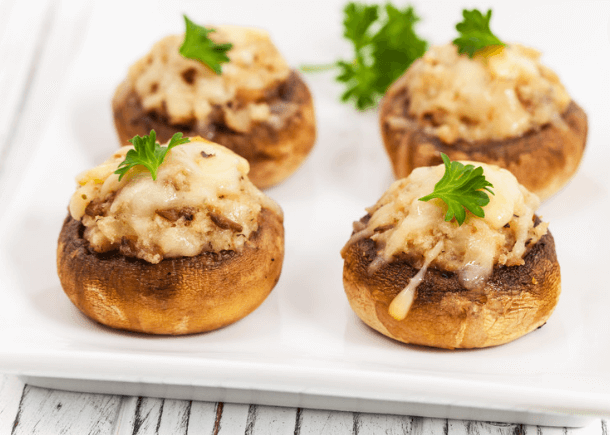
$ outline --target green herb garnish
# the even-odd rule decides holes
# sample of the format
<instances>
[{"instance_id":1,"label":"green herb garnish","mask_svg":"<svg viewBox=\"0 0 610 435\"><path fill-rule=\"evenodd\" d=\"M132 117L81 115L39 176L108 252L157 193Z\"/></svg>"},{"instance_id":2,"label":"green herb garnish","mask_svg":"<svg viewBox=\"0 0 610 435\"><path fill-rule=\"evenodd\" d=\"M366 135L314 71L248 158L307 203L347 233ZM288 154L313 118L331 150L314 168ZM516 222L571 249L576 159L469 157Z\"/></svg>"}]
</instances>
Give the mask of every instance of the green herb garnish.
<instances>
[{"instance_id":1,"label":"green herb garnish","mask_svg":"<svg viewBox=\"0 0 610 435\"><path fill-rule=\"evenodd\" d=\"M414 25L419 19L411 6L401 10L388 3L383 9L376 5L364 5L350 1L344 9L344 37L353 43L355 56L353 60L347 61L340 60L330 65L301 67L306 71L317 71L333 68L340 69L337 81L347 84L347 89L341 96L342 101L353 101L357 108L361 110L376 105L389 86L409 67L414 60L422 56L427 48L427 42L419 38L414 31Z\"/></svg>"},{"instance_id":2,"label":"green herb garnish","mask_svg":"<svg viewBox=\"0 0 610 435\"><path fill-rule=\"evenodd\" d=\"M489 203L490 199L488 195L484 190L492 194L495 194L488 188L495 187L484 178L482 166L476 167L469 164L465 166L461 163L456 161L451 162L446 154L440 153L445 166L445 173L439 182L436 182L433 193L418 199L421 201L428 201L434 198L439 198L449 207L445 216L445 221L451 221L454 217L460 226L464 221L466 216L466 209L476 216L481 218L485 216L483 209L481 208Z\"/></svg>"},{"instance_id":3,"label":"green herb garnish","mask_svg":"<svg viewBox=\"0 0 610 435\"><path fill-rule=\"evenodd\" d=\"M231 43L217 44L208 38L208 34L215 31L215 29L202 27L194 23L184 14L186 29L184 41L179 50L180 54L187 58L200 61L213 70L217 74L221 74L221 63L229 62L229 58L225 53L233 47Z\"/></svg>"},{"instance_id":4,"label":"green herb garnish","mask_svg":"<svg viewBox=\"0 0 610 435\"><path fill-rule=\"evenodd\" d=\"M489 23L493 12L489 9L484 17L479 10L475 9L469 11L465 9L462 12L464 20L456 25L456 29L461 35L452 41L458 48L458 52L462 54L466 53L471 59L475 53L484 49L490 46L504 46L500 39L491 32Z\"/></svg>"},{"instance_id":5,"label":"green herb garnish","mask_svg":"<svg viewBox=\"0 0 610 435\"><path fill-rule=\"evenodd\" d=\"M129 170L135 166L141 165L147 168L152 175L153 180L156 180L157 172L165 157L168 151L175 146L190 142L190 138L183 138L180 132L174 134L166 147L162 147L156 140L156 132L152 129L149 135L141 137L138 134L128 141L134 145L134 149L128 151L124 161L119 164L118 168L114 173L119 175L119 182Z\"/></svg>"},{"instance_id":6,"label":"green herb garnish","mask_svg":"<svg viewBox=\"0 0 610 435\"><path fill-rule=\"evenodd\" d=\"M338 61L337 65L341 70L336 80L346 83L347 89L340 98L345 102L351 99L359 110L376 105L379 99L387 89L411 64L414 60L422 56L427 48L427 42L419 38L414 31L414 24L419 20L411 6L401 10L388 3L385 7L384 17L380 19L378 5L369 6L350 2L344 9L344 36L354 44L355 59L350 62Z\"/></svg>"}]
</instances>

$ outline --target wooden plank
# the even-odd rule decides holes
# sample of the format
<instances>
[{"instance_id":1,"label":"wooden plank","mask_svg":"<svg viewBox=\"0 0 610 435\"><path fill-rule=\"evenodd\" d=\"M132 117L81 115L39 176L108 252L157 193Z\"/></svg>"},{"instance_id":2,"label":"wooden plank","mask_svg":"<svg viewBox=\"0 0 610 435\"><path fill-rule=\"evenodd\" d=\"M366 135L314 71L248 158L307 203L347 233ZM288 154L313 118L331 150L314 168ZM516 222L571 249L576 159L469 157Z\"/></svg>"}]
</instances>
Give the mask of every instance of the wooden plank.
<instances>
[{"instance_id":1,"label":"wooden plank","mask_svg":"<svg viewBox=\"0 0 610 435\"><path fill-rule=\"evenodd\" d=\"M300 424L295 430L295 435L351 435L355 433L354 429L357 425L358 417L357 413L320 410L303 409L300 415Z\"/></svg>"},{"instance_id":2,"label":"wooden plank","mask_svg":"<svg viewBox=\"0 0 610 435\"><path fill-rule=\"evenodd\" d=\"M11 432L15 418L19 408L19 404L24 390L24 385L22 381L15 376L0 375L0 434L7 434Z\"/></svg>"},{"instance_id":3,"label":"wooden plank","mask_svg":"<svg viewBox=\"0 0 610 435\"><path fill-rule=\"evenodd\" d=\"M14 423L13 434L17 435L21 434L28 435L61 433L67 435L80 435L87 434L94 435L111 433L117 420L122 400L121 396L78 393L25 386Z\"/></svg>"},{"instance_id":4,"label":"wooden plank","mask_svg":"<svg viewBox=\"0 0 610 435\"><path fill-rule=\"evenodd\" d=\"M250 406L245 404L237 404L225 403L222 407L218 426L215 430L214 435L229 435L244 434L247 426L248 418Z\"/></svg>"},{"instance_id":5,"label":"wooden plank","mask_svg":"<svg viewBox=\"0 0 610 435\"><path fill-rule=\"evenodd\" d=\"M161 417L163 413L164 403L164 399L139 397L124 398L121 408L116 430L116 435L148 435L157 434L161 423Z\"/></svg>"},{"instance_id":6,"label":"wooden plank","mask_svg":"<svg viewBox=\"0 0 610 435\"><path fill-rule=\"evenodd\" d=\"M138 403L139 397L124 397L121 403L119 414L116 421L115 430L113 433L116 435L133 435L133 422L135 413Z\"/></svg>"},{"instance_id":7,"label":"wooden plank","mask_svg":"<svg viewBox=\"0 0 610 435\"><path fill-rule=\"evenodd\" d=\"M411 425L411 435L448 435L448 420L446 419L416 417L415 417L413 417Z\"/></svg>"},{"instance_id":8,"label":"wooden plank","mask_svg":"<svg viewBox=\"0 0 610 435\"><path fill-rule=\"evenodd\" d=\"M447 435L464 435L471 434L470 421L462 420L456 420L450 419L452 420L448 420L447 431Z\"/></svg>"},{"instance_id":9,"label":"wooden plank","mask_svg":"<svg viewBox=\"0 0 610 435\"><path fill-rule=\"evenodd\" d=\"M523 425L524 435L541 435L539 426L531 425Z\"/></svg>"},{"instance_id":10,"label":"wooden plank","mask_svg":"<svg viewBox=\"0 0 610 435\"><path fill-rule=\"evenodd\" d=\"M360 414L355 414L355 421L354 434L361 435L374 435L378 434L393 435L404 435L411 434L413 419L412 417L394 415L372 414L358 413Z\"/></svg>"},{"instance_id":11,"label":"wooden plank","mask_svg":"<svg viewBox=\"0 0 610 435\"><path fill-rule=\"evenodd\" d=\"M259 406L251 405L249 408L248 418L245 433L245 435L263 435L270 434L283 435L294 434L295 430L297 414L297 408L292 408L265 406Z\"/></svg>"},{"instance_id":12,"label":"wooden plank","mask_svg":"<svg viewBox=\"0 0 610 435\"><path fill-rule=\"evenodd\" d=\"M188 428L192 402L184 400L177 400L165 399L159 426L156 434L186 435Z\"/></svg>"},{"instance_id":13,"label":"wooden plank","mask_svg":"<svg viewBox=\"0 0 610 435\"><path fill-rule=\"evenodd\" d=\"M551 427L539 426L535 426L535 428L536 432L529 432L533 435L533 434L538 435L567 435L567 433L568 429L560 427Z\"/></svg>"},{"instance_id":14,"label":"wooden plank","mask_svg":"<svg viewBox=\"0 0 610 435\"><path fill-rule=\"evenodd\" d=\"M498 423L474 421L460 420L449 420L448 425L448 435L524 435L524 426L519 424Z\"/></svg>"},{"instance_id":15,"label":"wooden plank","mask_svg":"<svg viewBox=\"0 0 610 435\"><path fill-rule=\"evenodd\" d=\"M216 426L217 416L219 423L223 407L223 403L199 402L192 402L189 419L187 435L212 435Z\"/></svg>"},{"instance_id":16,"label":"wooden plank","mask_svg":"<svg viewBox=\"0 0 610 435\"><path fill-rule=\"evenodd\" d=\"M609 435L604 433L604 420L596 420L584 427L580 428L551 427L530 425L469 421L449 420L449 435L460 435L464 434L475 435Z\"/></svg>"}]
</instances>

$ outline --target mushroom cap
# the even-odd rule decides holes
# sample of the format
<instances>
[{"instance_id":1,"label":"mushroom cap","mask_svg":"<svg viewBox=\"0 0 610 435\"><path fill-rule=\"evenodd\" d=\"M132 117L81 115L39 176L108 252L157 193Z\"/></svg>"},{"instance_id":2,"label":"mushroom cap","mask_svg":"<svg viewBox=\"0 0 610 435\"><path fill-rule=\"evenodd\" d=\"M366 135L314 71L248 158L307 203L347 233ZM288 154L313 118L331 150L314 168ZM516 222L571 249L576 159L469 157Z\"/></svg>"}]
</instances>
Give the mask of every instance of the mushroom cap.
<instances>
[{"instance_id":1,"label":"mushroom cap","mask_svg":"<svg viewBox=\"0 0 610 435\"><path fill-rule=\"evenodd\" d=\"M460 284L457 273L437 269L430 267L416 290L414 300L405 320L398 321L389 315L389 304L405 287L418 270L411 265L406 255L399 256L369 275L368 266L377 256L376 242L369 238L363 239L349 246L344 255L343 281L346 295L353 310L368 325L385 335L401 342L448 349L461 348L481 348L507 343L543 325L551 315L558 301L561 290L559 269L552 234L548 231L530 250L524 258L525 264L518 266L495 266L484 287L477 290L468 290Z\"/></svg>"},{"instance_id":2,"label":"mushroom cap","mask_svg":"<svg viewBox=\"0 0 610 435\"><path fill-rule=\"evenodd\" d=\"M208 123L201 124L194 122L184 125L172 125L167 116L162 113L144 111L140 98L130 82L126 80L117 88L112 103L115 125L121 144L125 144L136 135L148 135L151 129L155 130L160 143L168 141L174 133L181 132L186 136L200 136L225 146L248 160L250 167L249 178L259 189L265 189L281 182L297 170L311 150L315 142L316 132L313 101L309 90L297 71L292 71L287 80L264 92L268 96L263 102L269 105L272 114L276 115L278 125L267 122L253 122L249 131L245 132L235 131L228 127L221 117L212 116ZM246 101L235 101L234 106L238 107Z\"/></svg>"},{"instance_id":3,"label":"mushroom cap","mask_svg":"<svg viewBox=\"0 0 610 435\"><path fill-rule=\"evenodd\" d=\"M587 116L581 107L572 100L561 117L562 122L545 124L536 130L531 130L523 135L502 140L486 140L470 142L461 139L451 143L446 143L434 135L430 134L408 114L409 100L409 90L400 79L389 88L380 105L380 125L385 148L390 158L395 176L399 179L408 176L414 168L424 166L434 166L442 163L441 153L445 153L451 160L467 160L494 164L512 172L521 184L544 200L558 191L570 180L577 170L585 149L587 133ZM406 119L405 125L398 128L392 128L388 119L396 116Z\"/></svg>"},{"instance_id":4,"label":"mushroom cap","mask_svg":"<svg viewBox=\"0 0 610 435\"><path fill-rule=\"evenodd\" d=\"M259 227L240 251L203 252L195 257L166 258L156 265L140 259L127 257L116 251L101 253L93 252L83 234L84 226L68 214L60 233L57 251L57 268L62 287L72 302L88 317L113 328L155 334L179 335L213 330L230 324L246 316L261 304L279 280L284 254L284 233L282 217L263 207L259 216Z\"/></svg>"}]
</instances>

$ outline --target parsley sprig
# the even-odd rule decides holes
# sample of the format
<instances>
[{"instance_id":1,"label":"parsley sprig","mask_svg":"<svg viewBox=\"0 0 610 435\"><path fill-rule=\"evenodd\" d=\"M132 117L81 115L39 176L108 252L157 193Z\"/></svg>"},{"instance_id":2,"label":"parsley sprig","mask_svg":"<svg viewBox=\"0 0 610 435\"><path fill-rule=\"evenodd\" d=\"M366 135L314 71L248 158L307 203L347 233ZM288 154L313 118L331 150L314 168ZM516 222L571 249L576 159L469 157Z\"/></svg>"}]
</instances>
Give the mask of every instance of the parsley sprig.
<instances>
[{"instance_id":1,"label":"parsley sprig","mask_svg":"<svg viewBox=\"0 0 610 435\"><path fill-rule=\"evenodd\" d=\"M128 151L124 161L119 164L118 168L114 173L119 175L119 182L127 172L135 166L141 165L150 171L153 180L156 180L158 169L162 163L168 151L175 146L190 142L190 138L183 138L181 133L175 133L170 140L166 147L162 147L156 140L156 132L152 129L150 134L142 137L138 135L128 141L134 145L134 149Z\"/></svg>"},{"instance_id":2,"label":"parsley sprig","mask_svg":"<svg viewBox=\"0 0 610 435\"><path fill-rule=\"evenodd\" d=\"M352 62L338 61L337 65L340 70L337 80L346 84L347 89L340 98L345 102L352 100L359 110L376 105L379 99L387 89L411 64L414 60L422 56L427 48L427 42L419 38L414 30L414 25L419 20L412 7L399 9L390 4L386 4L381 15L379 6L350 3L344 8L344 36L353 43L355 56Z\"/></svg>"},{"instance_id":3,"label":"parsley sprig","mask_svg":"<svg viewBox=\"0 0 610 435\"><path fill-rule=\"evenodd\" d=\"M208 37L208 34L215 31L215 29L203 27L194 23L184 14L186 29L185 38L183 43L179 50L180 54L187 58L200 61L212 69L217 74L221 74L222 70L221 64L231 60L225 53L233 47L231 43L217 44Z\"/></svg>"},{"instance_id":4,"label":"parsley sprig","mask_svg":"<svg viewBox=\"0 0 610 435\"><path fill-rule=\"evenodd\" d=\"M466 216L466 209L478 217L485 217L482 207L488 204L490 200L489 196L485 191L494 194L490 187L494 187L491 183L486 180L483 174L483 168L480 166L475 168L472 164L464 165L457 161L451 162L446 154L440 153L445 166L445 173L439 182L437 182L432 193L419 199L421 201L428 201L434 198L438 198L445 202L448 208L447 212L445 215L445 221L451 221L454 217L460 226L464 221Z\"/></svg>"},{"instance_id":5,"label":"parsley sprig","mask_svg":"<svg viewBox=\"0 0 610 435\"><path fill-rule=\"evenodd\" d=\"M485 16L477 9L469 10L464 9L462 13L464 20L456 25L456 29L461 35L452 41L458 48L458 52L462 54L466 53L471 59L477 51L478 52L489 46L502 46L506 45L490 30L490 22L492 11L488 10Z\"/></svg>"},{"instance_id":6,"label":"parsley sprig","mask_svg":"<svg viewBox=\"0 0 610 435\"><path fill-rule=\"evenodd\" d=\"M345 83L347 88L340 98L345 102L352 101L360 111L376 105L389 86L410 66L413 61L424 54L428 44L415 33L414 26L419 20L412 7L399 9L389 3L383 7L350 2L344 7L344 37L352 43L354 48L354 58L348 61L340 60L333 64L320 67L312 66L301 67L306 71L318 71L331 68L339 68L337 81Z\"/></svg>"}]
</instances>

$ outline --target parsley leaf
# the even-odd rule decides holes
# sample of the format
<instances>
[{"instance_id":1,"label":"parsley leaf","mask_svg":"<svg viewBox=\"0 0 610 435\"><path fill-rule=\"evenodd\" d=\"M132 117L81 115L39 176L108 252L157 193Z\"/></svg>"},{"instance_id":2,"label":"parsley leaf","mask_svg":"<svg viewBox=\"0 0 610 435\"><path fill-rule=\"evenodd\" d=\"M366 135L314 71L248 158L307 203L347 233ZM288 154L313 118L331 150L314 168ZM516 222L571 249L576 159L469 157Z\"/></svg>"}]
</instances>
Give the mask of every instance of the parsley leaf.
<instances>
[{"instance_id":1,"label":"parsley leaf","mask_svg":"<svg viewBox=\"0 0 610 435\"><path fill-rule=\"evenodd\" d=\"M354 44L355 59L348 62L341 60L334 65L340 69L337 81L346 83L347 87L341 98L344 102L352 100L358 109L362 110L375 105L388 88L408 67L416 59L424 54L427 48L427 42L419 38L415 33L413 27L419 19L415 14L412 7L401 10L388 3L383 10L385 15L380 20L379 5L367 5L351 2L344 9L344 36ZM374 33L371 29L377 29Z\"/></svg>"},{"instance_id":2,"label":"parsley leaf","mask_svg":"<svg viewBox=\"0 0 610 435\"><path fill-rule=\"evenodd\" d=\"M119 182L122 178L133 166L141 165L147 168L152 175L153 180L156 180L157 170L162 163L168 151L175 146L190 142L190 138L183 138L181 133L175 133L166 147L162 147L156 140L156 132L152 129L149 135L141 137L138 134L128 141L134 145L134 149L128 151L124 161L119 164L118 168L114 173L119 175Z\"/></svg>"},{"instance_id":3,"label":"parsley leaf","mask_svg":"<svg viewBox=\"0 0 610 435\"><path fill-rule=\"evenodd\" d=\"M444 201L448 208L447 212L445 216L445 221L451 221L454 217L460 226L464 221L466 216L465 208L478 217L485 217L482 207L488 204L490 200L488 194L481 190L482 189L492 194L494 194L489 188L494 186L486 180L483 174L483 168L480 166L476 168L471 164L465 166L461 163L456 161L451 162L445 153L440 153L445 166L445 173L439 182L436 182L433 193L418 199L421 201L428 201L434 198L438 198Z\"/></svg>"},{"instance_id":4,"label":"parsley leaf","mask_svg":"<svg viewBox=\"0 0 610 435\"><path fill-rule=\"evenodd\" d=\"M217 44L208 38L208 34L215 31L215 29L202 27L194 23L185 15L184 16L186 27L185 37L182 45L179 50L180 54L185 57L190 59L199 60L213 70L217 74L221 74L221 63L229 62L229 58L225 53L233 47L231 43Z\"/></svg>"},{"instance_id":5,"label":"parsley leaf","mask_svg":"<svg viewBox=\"0 0 610 435\"><path fill-rule=\"evenodd\" d=\"M491 32L489 25L492 13L490 8L484 17L479 10L475 9L469 11L465 9L462 12L464 20L456 25L456 29L461 35L452 41L458 48L460 54L466 53L471 59L475 53L489 46L504 46L500 39Z\"/></svg>"},{"instance_id":6,"label":"parsley leaf","mask_svg":"<svg viewBox=\"0 0 610 435\"><path fill-rule=\"evenodd\" d=\"M380 94L384 94L388 87L403 74L407 67L424 54L427 48L427 42L419 38L415 33L413 27L419 20L411 6L402 12L390 4L386 4L387 21L373 38L373 47L374 68L378 73L375 88Z\"/></svg>"},{"instance_id":7,"label":"parsley leaf","mask_svg":"<svg viewBox=\"0 0 610 435\"><path fill-rule=\"evenodd\" d=\"M344 13L345 15L343 23L344 27L344 37L353 42L357 51L365 45L370 42L370 37L366 34L369 28L378 18L378 5L372 5L368 6L354 3L349 3L344 9Z\"/></svg>"}]
</instances>

